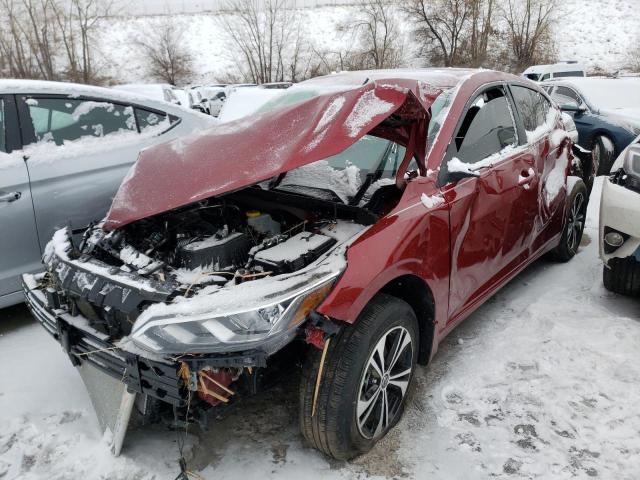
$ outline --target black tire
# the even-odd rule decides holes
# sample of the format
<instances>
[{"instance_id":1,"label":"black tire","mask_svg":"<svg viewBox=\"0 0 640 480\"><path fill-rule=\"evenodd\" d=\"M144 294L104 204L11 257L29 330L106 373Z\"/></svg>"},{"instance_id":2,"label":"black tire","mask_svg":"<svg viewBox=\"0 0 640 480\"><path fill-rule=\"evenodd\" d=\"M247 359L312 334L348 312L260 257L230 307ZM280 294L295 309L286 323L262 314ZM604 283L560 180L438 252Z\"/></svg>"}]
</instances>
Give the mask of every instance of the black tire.
<instances>
[{"instance_id":1,"label":"black tire","mask_svg":"<svg viewBox=\"0 0 640 480\"><path fill-rule=\"evenodd\" d=\"M614 145L610 138L604 135L596 135L592 142L592 156L593 162L597 169L597 175L608 175L610 172L616 157L615 156L615 150Z\"/></svg>"},{"instance_id":2,"label":"black tire","mask_svg":"<svg viewBox=\"0 0 640 480\"><path fill-rule=\"evenodd\" d=\"M563 226L562 236L559 245L552 251L552 255L558 262L567 262L573 258L577 252L581 241L585 223L588 200L588 195L586 187L584 183L581 179L577 179L573 186L572 190L567 197L567 204Z\"/></svg>"},{"instance_id":3,"label":"black tire","mask_svg":"<svg viewBox=\"0 0 640 480\"><path fill-rule=\"evenodd\" d=\"M640 297L640 263L633 257L625 258L613 258L609 260L608 265L603 266L603 281L605 288L613 292L625 295Z\"/></svg>"},{"instance_id":4,"label":"black tire","mask_svg":"<svg viewBox=\"0 0 640 480\"><path fill-rule=\"evenodd\" d=\"M338 460L347 460L370 450L398 421L402 414L407 392L411 385L418 355L419 340L417 319L413 310L407 303L395 297L380 293L365 308L354 325L343 328L339 334L332 338L327 351L318 393L315 414L312 414L316 381L322 355L321 350L310 348L304 365L300 389L300 425L302 433L311 446ZM378 350L374 351L379 342L384 338L390 354L395 344L393 335L409 336L411 348L404 347L398 360L389 370L395 375L410 365L410 373L398 377L395 383L407 383L404 391L388 379L389 375L379 376L371 362L375 362ZM389 398L389 413L386 424L370 438L366 436L377 422L375 414L383 411L383 400ZM361 423L358 419L359 400L363 398L362 406L375 397L360 418L367 420ZM382 416L380 425L385 423Z\"/></svg>"}]
</instances>

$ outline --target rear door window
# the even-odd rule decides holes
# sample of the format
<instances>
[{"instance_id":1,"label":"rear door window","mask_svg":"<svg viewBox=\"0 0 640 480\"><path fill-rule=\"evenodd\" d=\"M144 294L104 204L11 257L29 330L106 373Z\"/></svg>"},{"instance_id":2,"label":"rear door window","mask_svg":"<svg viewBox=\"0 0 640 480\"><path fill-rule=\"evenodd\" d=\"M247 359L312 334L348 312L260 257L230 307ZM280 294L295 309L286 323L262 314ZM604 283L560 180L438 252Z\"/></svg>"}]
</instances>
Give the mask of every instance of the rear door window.
<instances>
[{"instance_id":1,"label":"rear door window","mask_svg":"<svg viewBox=\"0 0 640 480\"><path fill-rule=\"evenodd\" d=\"M551 108L551 104L543 95L536 91L522 86L514 85L511 88L516 107L522 119L528 140L531 141L545 130L550 130L553 126L553 118L549 118L549 113Z\"/></svg>"},{"instance_id":2,"label":"rear door window","mask_svg":"<svg viewBox=\"0 0 640 480\"><path fill-rule=\"evenodd\" d=\"M5 110L4 103L3 99L0 99L0 152L7 152L6 130L5 123Z\"/></svg>"},{"instance_id":3,"label":"rear door window","mask_svg":"<svg viewBox=\"0 0 640 480\"><path fill-rule=\"evenodd\" d=\"M501 151L507 147L517 145L518 141L512 113L504 89L500 87L494 87L477 96L467 111L455 137L455 156L464 163L472 164Z\"/></svg>"},{"instance_id":4,"label":"rear door window","mask_svg":"<svg viewBox=\"0 0 640 480\"><path fill-rule=\"evenodd\" d=\"M61 98L31 97L25 99L32 122L35 135L37 141L51 141L58 145L62 145L66 142L77 140L84 137L101 137L121 132L136 132L136 126L134 114L132 107L102 101Z\"/></svg>"}]
</instances>

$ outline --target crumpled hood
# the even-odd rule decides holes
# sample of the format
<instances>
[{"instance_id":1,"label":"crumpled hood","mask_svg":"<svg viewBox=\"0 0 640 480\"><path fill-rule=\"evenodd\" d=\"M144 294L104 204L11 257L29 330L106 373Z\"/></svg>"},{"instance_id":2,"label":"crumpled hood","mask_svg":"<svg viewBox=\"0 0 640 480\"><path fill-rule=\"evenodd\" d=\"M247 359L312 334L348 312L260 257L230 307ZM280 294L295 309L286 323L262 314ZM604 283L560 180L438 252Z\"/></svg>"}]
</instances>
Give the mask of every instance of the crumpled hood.
<instances>
[{"instance_id":1,"label":"crumpled hood","mask_svg":"<svg viewBox=\"0 0 640 480\"><path fill-rule=\"evenodd\" d=\"M323 87L320 94L278 109L224 124L163 144L143 150L123 181L114 199L104 224L105 230L112 230L138 220L218 195L237 190L299 167L340 153L368 133L393 140L405 146L410 140L411 134L406 126L388 127L379 124L396 112L408 118L415 119L420 131L413 137L425 139L414 146L422 171L426 152L426 131L429 118L428 109L441 91L421 81L402 79L378 80L357 86ZM311 88L302 83L297 89Z\"/></svg>"}]
</instances>

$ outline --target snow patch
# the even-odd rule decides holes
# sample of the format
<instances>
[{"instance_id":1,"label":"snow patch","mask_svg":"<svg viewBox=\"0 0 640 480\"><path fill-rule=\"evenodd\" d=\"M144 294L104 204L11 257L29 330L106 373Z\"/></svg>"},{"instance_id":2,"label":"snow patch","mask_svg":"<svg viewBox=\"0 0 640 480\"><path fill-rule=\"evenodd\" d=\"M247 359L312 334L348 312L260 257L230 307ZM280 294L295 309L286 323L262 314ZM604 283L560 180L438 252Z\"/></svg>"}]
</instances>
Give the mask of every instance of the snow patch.
<instances>
[{"instance_id":1,"label":"snow patch","mask_svg":"<svg viewBox=\"0 0 640 480\"><path fill-rule=\"evenodd\" d=\"M375 117L382 114L389 113L394 106L394 104L381 99L377 96L373 90L369 90L362 95L345 121L345 125L348 131L349 137L356 137L362 133L362 129Z\"/></svg>"},{"instance_id":2,"label":"snow patch","mask_svg":"<svg viewBox=\"0 0 640 480\"><path fill-rule=\"evenodd\" d=\"M433 208L440 205L444 203L444 201L443 197L438 194L429 196L423 193L421 196L421 201L424 206L429 209Z\"/></svg>"},{"instance_id":3,"label":"snow patch","mask_svg":"<svg viewBox=\"0 0 640 480\"><path fill-rule=\"evenodd\" d=\"M303 186L307 187L328 189L335 193L344 203L348 203L351 197L355 196L362 184L360 173L360 169L354 164L349 164L343 169L336 169L331 166L327 160L321 160L310 164L302 166L287 173L280 186Z\"/></svg>"},{"instance_id":4,"label":"snow patch","mask_svg":"<svg viewBox=\"0 0 640 480\"><path fill-rule=\"evenodd\" d=\"M538 126L532 131L525 131L528 143L534 143L540 139L554 128L556 124L558 117L560 114L559 110L552 106L547 112L544 123Z\"/></svg>"}]
</instances>

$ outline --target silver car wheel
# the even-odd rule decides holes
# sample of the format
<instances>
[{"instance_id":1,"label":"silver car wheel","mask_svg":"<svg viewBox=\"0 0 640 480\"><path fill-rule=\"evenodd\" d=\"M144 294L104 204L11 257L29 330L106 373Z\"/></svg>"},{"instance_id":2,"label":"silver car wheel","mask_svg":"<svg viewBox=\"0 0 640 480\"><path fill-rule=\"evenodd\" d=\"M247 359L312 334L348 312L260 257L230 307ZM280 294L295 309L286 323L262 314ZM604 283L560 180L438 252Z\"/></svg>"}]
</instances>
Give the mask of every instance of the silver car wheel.
<instances>
[{"instance_id":1,"label":"silver car wheel","mask_svg":"<svg viewBox=\"0 0 640 480\"><path fill-rule=\"evenodd\" d=\"M575 197L569 213L569 217L567 223L567 245L570 250L575 252L577 250L585 218L583 210L584 197L580 192Z\"/></svg>"},{"instance_id":2,"label":"silver car wheel","mask_svg":"<svg viewBox=\"0 0 640 480\"><path fill-rule=\"evenodd\" d=\"M413 342L409 331L400 325L387 331L380 339L374 348L367 362L360 382L356 412L358 429L361 435L368 439L375 439L381 437L386 431L399 411L407 391L413 368Z\"/></svg>"}]
</instances>

